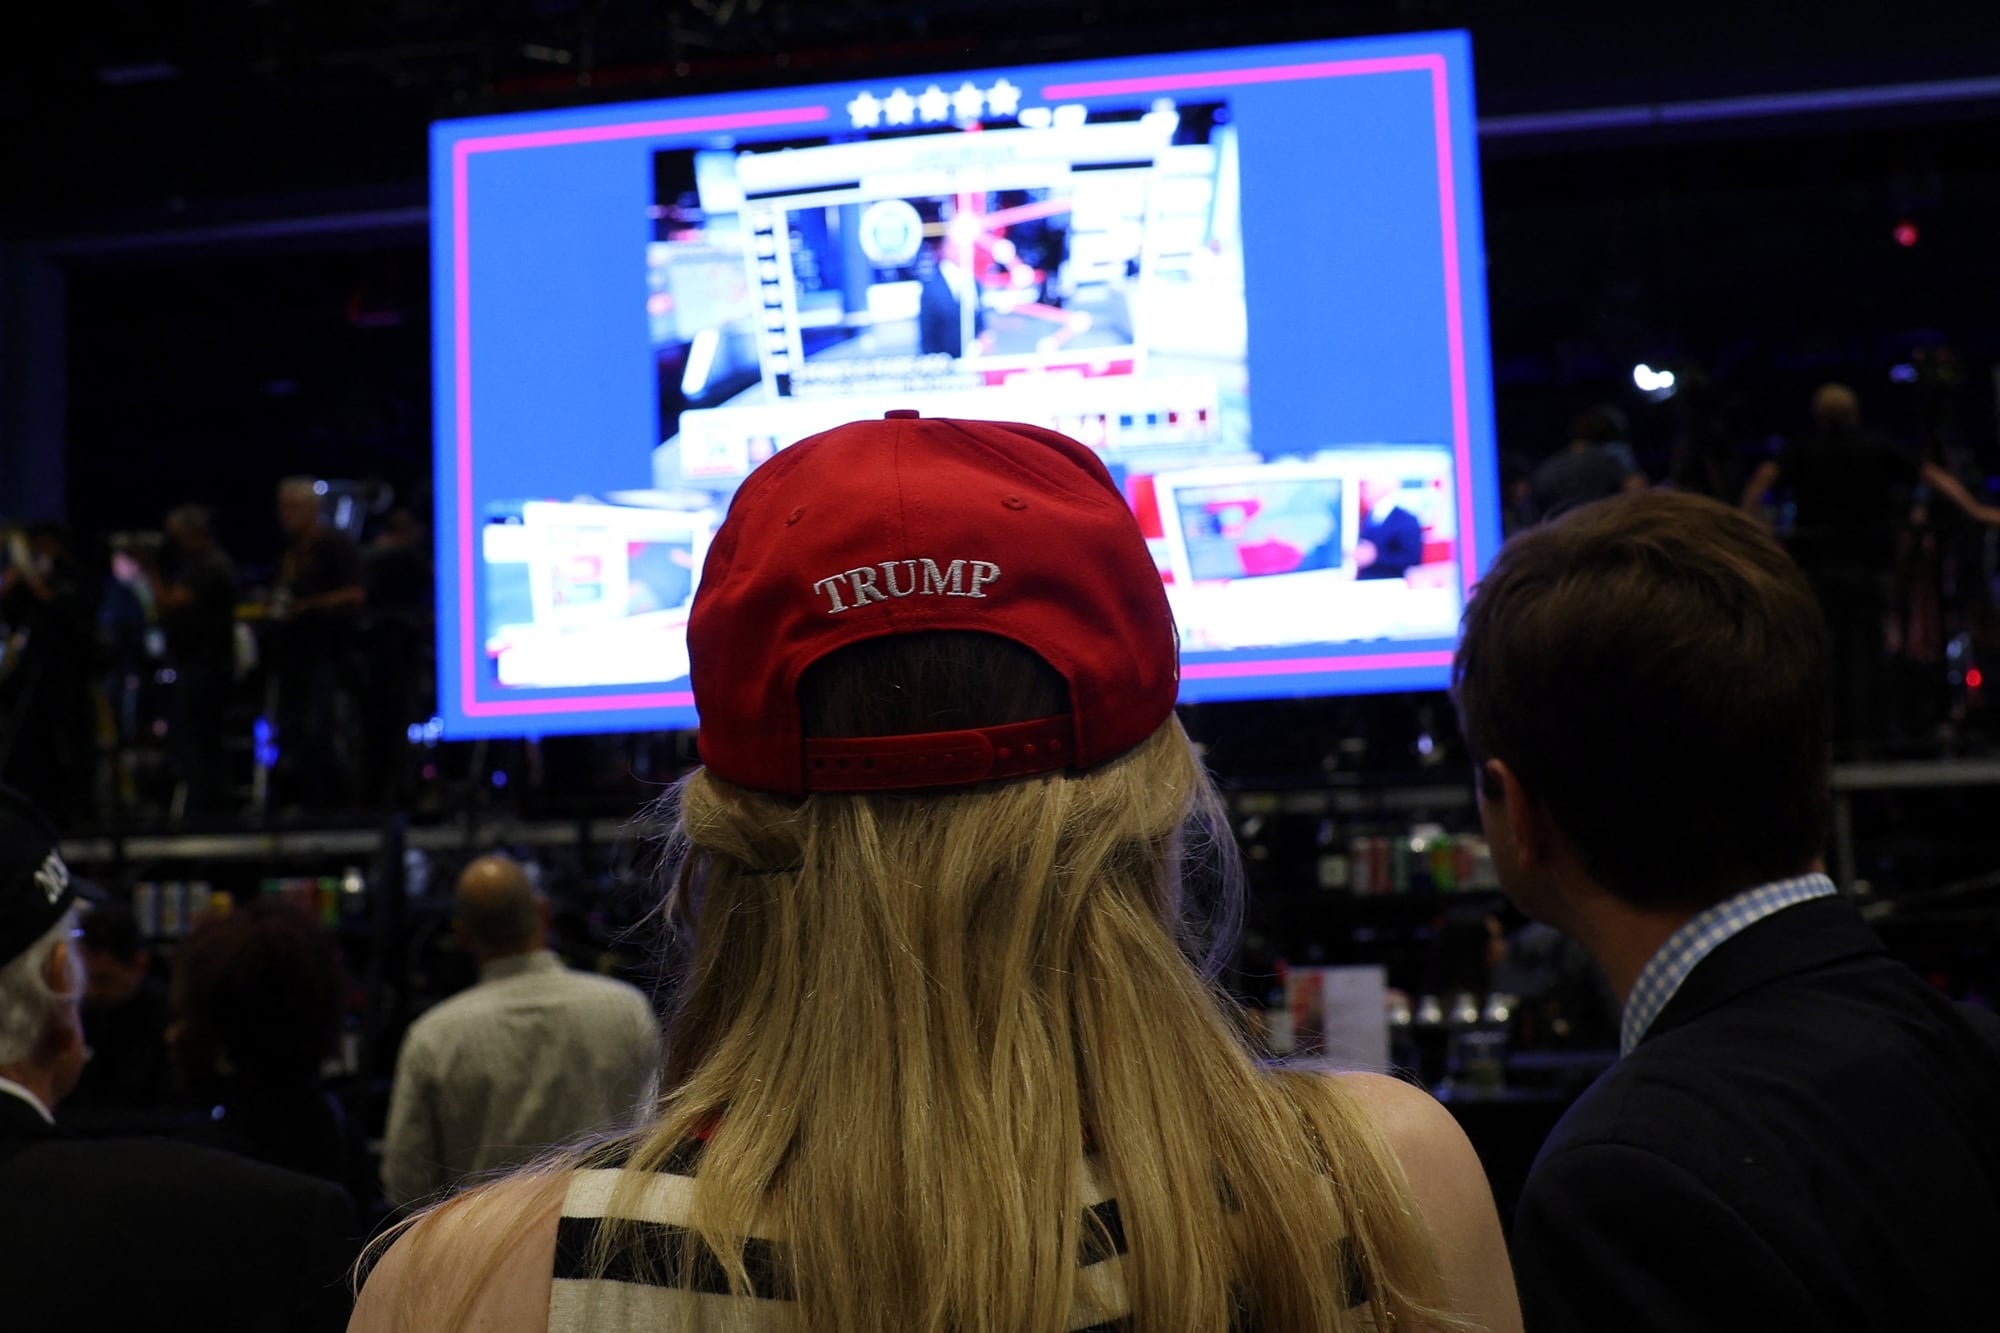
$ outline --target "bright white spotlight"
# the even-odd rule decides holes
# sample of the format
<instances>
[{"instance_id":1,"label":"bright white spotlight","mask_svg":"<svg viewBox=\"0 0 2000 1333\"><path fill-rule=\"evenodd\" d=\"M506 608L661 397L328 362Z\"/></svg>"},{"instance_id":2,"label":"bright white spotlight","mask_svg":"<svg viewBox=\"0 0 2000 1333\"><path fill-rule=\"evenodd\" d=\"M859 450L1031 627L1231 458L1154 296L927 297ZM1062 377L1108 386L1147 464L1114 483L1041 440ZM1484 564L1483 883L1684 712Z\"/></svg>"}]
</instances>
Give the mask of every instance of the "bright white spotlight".
<instances>
[{"instance_id":1,"label":"bright white spotlight","mask_svg":"<svg viewBox=\"0 0 2000 1333\"><path fill-rule=\"evenodd\" d=\"M1675 374L1669 369L1662 368L1657 370L1645 363L1638 363L1633 369L1632 375L1635 386L1642 392L1657 400L1669 397L1674 393L1677 383Z\"/></svg>"}]
</instances>

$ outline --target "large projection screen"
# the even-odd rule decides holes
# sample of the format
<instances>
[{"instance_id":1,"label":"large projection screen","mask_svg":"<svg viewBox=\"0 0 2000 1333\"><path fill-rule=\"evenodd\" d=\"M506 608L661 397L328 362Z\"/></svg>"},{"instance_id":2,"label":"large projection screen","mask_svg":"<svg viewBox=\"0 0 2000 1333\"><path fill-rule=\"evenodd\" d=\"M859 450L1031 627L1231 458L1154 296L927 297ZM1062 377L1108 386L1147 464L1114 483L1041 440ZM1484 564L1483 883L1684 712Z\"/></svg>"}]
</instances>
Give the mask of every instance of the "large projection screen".
<instances>
[{"instance_id":1,"label":"large projection screen","mask_svg":"<svg viewBox=\"0 0 2000 1333\"><path fill-rule=\"evenodd\" d=\"M1069 433L1103 453L1150 542L1182 635L1184 702L1435 688L1445 683L1464 599L1500 539L1469 46L1464 33L1439 33L928 75L443 122L432 127L440 704L451 738L693 727L684 626L708 540L748 470L809 433L890 410L1032 422Z\"/></svg>"}]
</instances>

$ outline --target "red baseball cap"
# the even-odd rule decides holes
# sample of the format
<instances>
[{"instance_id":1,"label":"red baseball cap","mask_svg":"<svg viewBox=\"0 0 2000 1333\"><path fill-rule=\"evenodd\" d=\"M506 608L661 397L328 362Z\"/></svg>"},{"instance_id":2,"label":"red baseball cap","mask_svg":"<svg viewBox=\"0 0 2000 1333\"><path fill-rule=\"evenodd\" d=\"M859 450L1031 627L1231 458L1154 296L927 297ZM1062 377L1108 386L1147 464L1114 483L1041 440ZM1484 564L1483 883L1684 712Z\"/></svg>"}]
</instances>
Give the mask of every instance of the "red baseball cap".
<instances>
[{"instance_id":1,"label":"red baseball cap","mask_svg":"<svg viewBox=\"0 0 2000 1333\"><path fill-rule=\"evenodd\" d=\"M921 417L901 410L805 439L750 473L708 550L687 631L703 761L715 775L742 787L773 792L908 790L1091 768L1134 748L1168 719L1178 692L1178 642L1161 578L1125 500L1095 452L1059 433L1029 425ZM868 639L933 631L978 631L1013 640L1036 653L1067 680L1072 711L1060 716L958 731L888 737L805 738L796 690L806 668L839 648Z\"/></svg>"}]
</instances>

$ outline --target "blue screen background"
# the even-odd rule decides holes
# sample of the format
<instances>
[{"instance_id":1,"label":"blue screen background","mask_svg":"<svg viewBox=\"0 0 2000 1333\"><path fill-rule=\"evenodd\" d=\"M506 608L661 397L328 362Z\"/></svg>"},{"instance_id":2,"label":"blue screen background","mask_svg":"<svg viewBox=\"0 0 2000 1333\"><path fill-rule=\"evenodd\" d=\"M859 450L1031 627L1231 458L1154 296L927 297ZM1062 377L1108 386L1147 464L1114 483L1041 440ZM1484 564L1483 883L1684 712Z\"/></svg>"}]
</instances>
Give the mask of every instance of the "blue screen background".
<instances>
[{"instance_id":1,"label":"blue screen background","mask_svg":"<svg viewBox=\"0 0 2000 1333\"><path fill-rule=\"evenodd\" d=\"M828 107L826 123L716 136L646 137L467 154L467 207L474 524L492 503L573 497L642 485L657 432L655 377L643 298L652 154L662 148L791 138L847 128L846 103L862 91L1007 78L1037 100L1043 85L1435 52L1447 65L1477 566L1487 563L1500 539L1469 41L1462 32L979 71L445 122L432 126L440 709L449 737L692 727L692 708L615 708L468 716L461 681L460 589L482 571L460 567L455 367L453 146L462 139L811 105ZM1198 94L1227 100L1240 135L1253 440L1267 454L1314 448L1327 441L1450 441L1453 433L1433 92L1427 72L1397 72L1326 79L1223 85ZM1448 675L1443 665L1368 667L1366 647L1342 646L1354 669L1184 680L1182 701L1440 688ZM480 667L472 675L482 700L656 694L659 687L524 691L500 688ZM1229 654L1236 662L1334 655L1292 648ZM1400 656L1452 645L1401 641L1380 650ZM1069 100L1126 107L1134 95ZM487 605L487 589L474 585L472 607Z\"/></svg>"}]
</instances>

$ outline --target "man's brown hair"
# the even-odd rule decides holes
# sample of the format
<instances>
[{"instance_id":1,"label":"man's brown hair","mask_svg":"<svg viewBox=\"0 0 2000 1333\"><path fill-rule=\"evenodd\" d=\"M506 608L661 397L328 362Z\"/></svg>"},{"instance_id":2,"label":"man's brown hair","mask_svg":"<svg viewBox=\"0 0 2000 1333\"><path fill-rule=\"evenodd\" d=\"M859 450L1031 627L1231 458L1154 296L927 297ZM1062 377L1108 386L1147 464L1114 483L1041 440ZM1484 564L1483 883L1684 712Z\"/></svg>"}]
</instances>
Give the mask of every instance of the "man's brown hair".
<instances>
[{"instance_id":1,"label":"man's brown hair","mask_svg":"<svg viewBox=\"0 0 2000 1333\"><path fill-rule=\"evenodd\" d=\"M1686 494L1654 491L1587 504L1505 545L1467 606L1452 689L1474 761L1501 760L1548 812L1595 880L1631 903L1653 906L1702 906L1757 883L1801 873L1822 853L1829 809L1830 655L1822 614L1802 573L1768 533L1750 518L1714 501Z\"/></svg>"}]
</instances>

